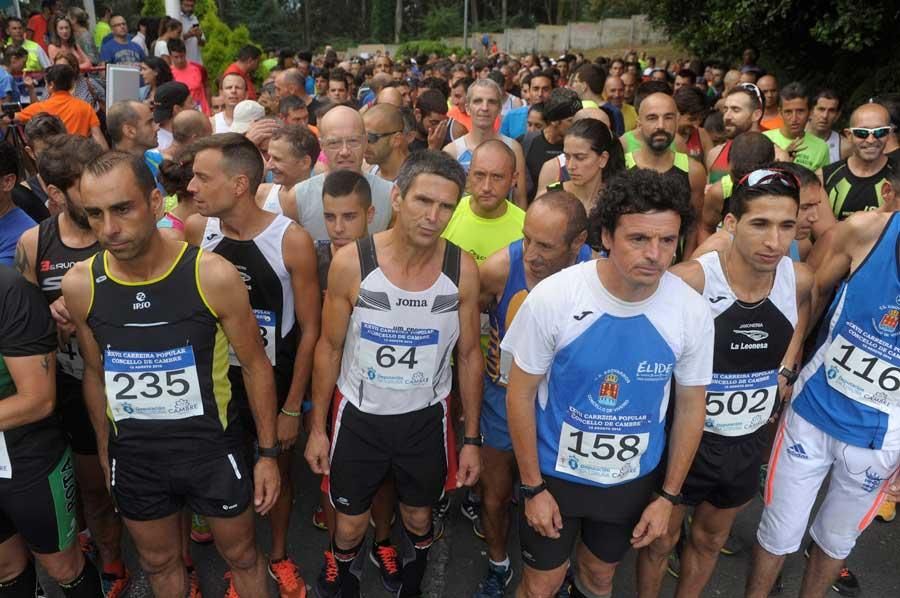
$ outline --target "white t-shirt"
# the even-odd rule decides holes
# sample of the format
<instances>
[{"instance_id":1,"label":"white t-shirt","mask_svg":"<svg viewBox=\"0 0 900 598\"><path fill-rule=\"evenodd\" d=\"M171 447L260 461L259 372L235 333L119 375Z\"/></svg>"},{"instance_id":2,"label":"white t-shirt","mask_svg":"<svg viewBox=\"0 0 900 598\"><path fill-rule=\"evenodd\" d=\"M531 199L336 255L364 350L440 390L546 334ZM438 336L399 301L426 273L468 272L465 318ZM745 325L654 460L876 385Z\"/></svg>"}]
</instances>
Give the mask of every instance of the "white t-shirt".
<instances>
[{"instance_id":1,"label":"white t-shirt","mask_svg":"<svg viewBox=\"0 0 900 598\"><path fill-rule=\"evenodd\" d=\"M167 41L162 39L155 40L153 54L156 57L161 57L169 54L167 46Z\"/></svg>"},{"instance_id":2,"label":"white t-shirt","mask_svg":"<svg viewBox=\"0 0 900 598\"><path fill-rule=\"evenodd\" d=\"M324 173L297 184L295 190L299 222L316 241L329 239L325 224L322 200L324 181L328 173ZM362 173L371 187L372 203L375 208L375 214L372 222L367 229L372 234L388 229L392 216L392 207L390 198L393 184L376 175L369 173Z\"/></svg>"}]
</instances>

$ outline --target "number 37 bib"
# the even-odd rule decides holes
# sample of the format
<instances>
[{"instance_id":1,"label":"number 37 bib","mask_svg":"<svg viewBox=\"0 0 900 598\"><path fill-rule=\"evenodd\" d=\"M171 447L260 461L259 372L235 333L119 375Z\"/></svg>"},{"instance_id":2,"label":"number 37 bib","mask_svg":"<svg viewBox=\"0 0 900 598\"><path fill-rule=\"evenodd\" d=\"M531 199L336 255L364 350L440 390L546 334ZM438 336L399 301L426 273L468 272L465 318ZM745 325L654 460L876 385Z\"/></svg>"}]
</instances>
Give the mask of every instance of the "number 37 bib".
<instances>
[{"instance_id":1,"label":"number 37 bib","mask_svg":"<svg viewBox=\"0 0 900 598\"><path fill-rule=\"evenodd\" d=\"M362 321L360 333L359 364L366 378L371 384L383 388L399 390L409 390L432 385L435 372L439 332L433 329L394 327L388 328Z\"/></svg>"},{"instance_id":2,"label":"number 37 bib","mask_svg":"<svg viewBox=\"0 0 900 598\"><path fill-rule=\"evenodd\" d=\"M204 412L194 353L191 346L159 352L138 352L106 350L104 356L105 384L108 405L114 421L129 419L164 420L182 419L195 416L202 416Z\"/></svg>"}]
</instances>

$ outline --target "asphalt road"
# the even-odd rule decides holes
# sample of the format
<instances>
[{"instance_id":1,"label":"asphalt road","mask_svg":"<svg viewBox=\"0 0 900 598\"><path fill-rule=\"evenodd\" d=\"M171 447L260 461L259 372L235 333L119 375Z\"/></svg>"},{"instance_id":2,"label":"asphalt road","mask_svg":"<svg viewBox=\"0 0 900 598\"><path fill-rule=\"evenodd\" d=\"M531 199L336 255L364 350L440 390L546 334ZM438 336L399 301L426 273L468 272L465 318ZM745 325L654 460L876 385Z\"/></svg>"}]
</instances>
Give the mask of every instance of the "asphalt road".
<instances>
[{"instance_id":1,"label":"asphalt road","mask_svg":"<svg viewBox=\"0 0 900 598\"><path fill-rule=\"evenodd\" d=\"M444 538L435 543L430 553L425 590L428 597L466 598L471 596L486 570L486 545L472 533L470 522L461 515L458 506L461 496L455 496ZM849 561L850 566L860 579L864 596L875 598L900 598L900 520L887 525L876 520L863 535ZM313 584L322 564L322 552L327 548L327 534L313 527L310 521L314 506L318 500L318 484L306 466L299 448L295 459L296 499L289 535L289 551L299 566L307 584ZM737 518L736 533L749 549L737 555L720 558L717 570L704 595L710 597L742 597L749 561L749 554L761 510L760 502L756 501ZM203 594L207 598L219 598L225 594L225 566L214 547L194 545L192 550L199 572ZM635 555L632 551L624 561L615 578L614 596L620 597L635 596ZM782 596L797 596L804 564L802 553L788 557L784 572L785 589ZM153 596L146 577L138 568L133 551L129 544L126 557L134 576L129 598L143 598ZM370 598L386 598L390 595L382 589L377 569L368 561L364 576L363 595ZM510 552L516 572L520 571L517 534L513 528L510 540ZM258 543L265 550L269 543L268 523L261 520L258 526ZM673 596L674 580L667 577L661 596ZM63 596L48 582L46 589L55 597ZM511 596L518 579L517 574L506 595Z\"/></svg>"}]
</instances>

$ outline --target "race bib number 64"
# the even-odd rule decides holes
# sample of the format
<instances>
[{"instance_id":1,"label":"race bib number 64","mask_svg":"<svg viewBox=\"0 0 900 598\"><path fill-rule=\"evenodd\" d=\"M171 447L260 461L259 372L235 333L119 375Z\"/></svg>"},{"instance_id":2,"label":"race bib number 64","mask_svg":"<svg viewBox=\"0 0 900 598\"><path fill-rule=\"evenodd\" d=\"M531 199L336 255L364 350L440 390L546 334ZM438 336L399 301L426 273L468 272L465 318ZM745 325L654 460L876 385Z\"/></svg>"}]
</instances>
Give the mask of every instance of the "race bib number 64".
<instances>
[{"instance_id":1,"label":"race bib number 64","mask_svg":"<svg viewBox=\"0 0 900 598\"><path fill-rule=\"evenodd\" d=\"M107 401L114 421L129 419L164 420L180 419L203 415L204 411L194 354L190 346L159 352L138 352L106 350L104 354L104 368Z\"/></svg>"},{"instance_id":2,"label":"race bib number 64","mask_svg":"<svg viewBox=\"0 0 900 598\"><path fill-rule=\"evenodd\" d=\"M394 327L390 328L362 322L360 334L359 363L365 376L373 385L383 388L405 390L429 386L433 383L439 336L439 332L434 329L426 329Z\"/></svg>"}]
</instances>

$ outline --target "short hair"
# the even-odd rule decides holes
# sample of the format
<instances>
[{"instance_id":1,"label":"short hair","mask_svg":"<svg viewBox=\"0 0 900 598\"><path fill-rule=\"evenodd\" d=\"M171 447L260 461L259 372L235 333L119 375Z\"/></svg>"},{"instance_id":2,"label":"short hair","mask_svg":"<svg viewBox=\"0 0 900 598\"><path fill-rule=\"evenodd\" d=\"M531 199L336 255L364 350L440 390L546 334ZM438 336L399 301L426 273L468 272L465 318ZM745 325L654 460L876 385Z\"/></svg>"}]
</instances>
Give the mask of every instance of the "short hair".
<instances>
[{"instance_id":1,"label":"short hair","mask_svg":"<svg viewBox=\"0 0 900 598\"><path fill-rule=\"evenodd\" d=\"M152 192L156 187L156 182L153 175L142 154L136 155L116 150L110 150L99 155L84 166L83 172L95 177L99 177L108 174L121 165L125 165L133 176L140 192L148 200Z\"/></svg>"},{"instance_id":2,"label":"short hair","mask_svg":"<svg viewBox=\"0 0 900 598\"><path fill-rule=\"evenodd\" d=\"M705 94L699 89L693 86L687 86L681 88L675 92L674 97L677 109L680 114L699 115L705 113L707 106Z\"/></svg>"},{"instance_id":3,"label":"short hair","mask_svg":"<svg viewBox=\"0 0 900 598\"><path fill-rule=\"evenodd\" d=\"M545 109L545 104L542 102L536 102L528 106L528 113L535 112L541 115L542 119L545 119L546 110Z\"/></svg>"},{"instance_id":4,"label":"short hair","mask_svg":"<svg viewBox=\"0 0 900 598\"><path fill-rule=\"evenodd\" d=\"M109 109L107 113L107 128L110 138L114 145L120 143L123 139L123 127L127 124L132 124L138 119L138 115L135 109L135 105L140 103L132 100L122 100L114 103Z\"/></svg>"},{"instance_id":5,"label":"short hair","mask_svg":"<svg viewBox=\"0 0 900 598\"><path fill-rule=\"evenodd\" d=\"M23 26L24 28L24 22L21 18L14 16L8 16L10 17L6 17L6 24L7 28L10 23L16 22Z\"/></svg>"},{"instance_id":6,"label":"short hair","mask_svg":"<svg viewBox=\"0 0 900 598\"><path fill-rule=\"evenodd\" d=\"M840 97L832 88L822 88L814 95L811 102L811 106L815 106L819 99L825 99L837 101L837 110L840 111L844 107Z\"/></svg>"},{"instance_id":7,"label":"short hair","mask_svg":"<svg viewBox=\"0 0 900 598\"><path fill-rule=\"evenodd\" d=\"M64 123L58 116L45 112L41 112L30 119L25 123L24 130L25 136L30 144L36 141L40 141L49 140L50 137L66 134L67 130Z\"/></svg>"},{"instance_id":8,"label":"short hair","mask_svg":"<svg viewBox=\"0 0 900 598\"><path fill-rule=\"evenodd\" d=\"M581 81L585 83L592 93L597 94L601 94L603 90L607 76L607 71L602 67L598 65L590 63L586 63L577 68L574 73Z\"/></svg>"},{"instance_id":9,"label":"short hair","mask_svg":"<svg viewBox=\"0 0 900 598\"><path fill-rule=\"evenodd\" d=\"M186 53L186 47L184 41L180 38L169 39L166 43L167 49L170 54L174 52L181 53Z\"/></svg>"},{"instance_id":10,"label":"short hair","mask_svg":"<svg viewBox=\"0 0 900 598\"><path fill-rule=\"evenodd\" d=\"M4 140L0 140L0 176L6 176L11 174L15 175L18 181L19 170L20 164L17 151L11 144Z\"/></svg>"},{"instance_id":11,"label":"short hair","mask_svg":"<svg viewBox=\"0 0 900 598\"><path fill-rule=\"evenodd\" d=\"M432 113L437 113L443 115L447 114L448 110L447 99L439 90L433 88L424 90L418 95L415 106L423 116Z\"/></svg>"},{"instance_id":12,"label":"short hair","mask_svg":"<svg viewBox=\"0 0 900 598\"><path fill-rule=\"evenodd\" d=\"M48 139L48 149L39 156L37 164L38 172L42 180L48 185L52 185L65 192L77 183L86 165L102 154L104 150L91 138L75 135L62 134L53 136Z\"/></svg>"},{"instance_id":13,"label":"short hair","mask_svg":"<svg viewBox=\"0 0 900 598\"><path fill-rule=\"evenodd\" d=\"M341 197L353 194L356 195L361 205L364 209L368 209L372 204L371 191L371 187L366 178L361 174L354 171L342 169L330 172L325 178L323 185L323 196L327 195L331 197Z\"/></svg>"},{"instance_id":14,"label":"short hair","mask_svg":"<svg viewBox=\"0 0 900 598\"><path fill-rule=\"evenodd\" d=\"M248 176L250 195L255 194L262 180L264 169L264 164L258 148L242 134L228 132L215 135L197 140L190 147L195 156L205 150L218 150L222 155L222 168L229 174L239 173Z\"/></svg>"},{"instance_id":15,"label":"short hair","mask_svg":"<svg viewBox=\"0 0 900 598\"><path fill-rule=\"evenodd\" d=\"M462 85L467 92L469 88L474 82L473 79L467 76L459 79L451 86L451 89L454 89Z\"/></svg>"},{"instance_id":16,"label":"short hair","mask_svg":"<svg viewBox=\"0 0 900 598\"><path fill-rule=\"evenodd\" d=\"M640 105L645 98L655 93L661 93L672 96L672 90L668 83L652 80L642 82L638 85L635 91L634 102L634 108L639 111Z\"/></svg>"},{"instance_id":17,"label":"short hair","mask_svg":"<svg viewBox=\"0 0 900 598\"><path fill-rule=\"evenodd\" d=\"M487 77L499 85L502 89L505 83L505 78L501 72L497 70L491 70Z\"/></svg>"},{"instance_id":18,"label":"short hair","mask_svg":"<svg viewBox=\"0 0 900 598\"><path fill-rule=\"evenodd\" d=\"M785 177L794 184L789 184L777 178L750 187L749 182L737 182L732 195L729 199L729 211L735 218L740 219L746 212L750 202L761 197L768 196L790 197L799 207L799 199L800 187L799 182L789 173L785 172Z\"/></svg>"},{"instance_id":19,"label":"short hair","mask_svg":"<svg viewBox=\"0 0 900 598\"><path fill-rule=\"evenodd\" d=\"M318 138L305 126L297 125L283 125L273 131L271 140L283 139L287 141L294 155L299 159L309 156L312 164L318 158L320 151L320 146Z\"/></svg>"},{"instance_id":20,"label":"short hair","mask_svg":"<svg viewBox=\"0 0 900 598\"><path fill-rule=\"evenodd\" d=\"M751 112L762 109L763 104L761 95L754 91L753 88L746 84L741 85L739 84L727 91L724 95L725 99L737 94L742 94L749 99ZM754 83L753 87L756 87Z\"/></svg>"},{"instance_id":21,"label":"short hair","mask_svg":"<svg viewBox=\"0 0 900 598\"><path fill-rule=\"evenodd\" d=\"M305 78L297 68L290 68L281 72L281 76L286 83L301 89L305 88Z\"/></svg>"},{"instance_id":22,"label":"short hair","mask_svg":"<svg viewBox=\"0 0 900 598\"><path fill-rule=\"evenodd\" d=\"M822 187L822 182L814 171L792 162L776 161L768 165L773 169L778 169L783 170L793 175L799 182L801 189L808 186ZM894 169L888 168L888 171L893 172Z\"/></svg>"},{"instance_id":23,"label":"short hair","mask_svg":"<svg viewBox=\"0 0 900 598\"><path fill-rule=\"evenodd\" d=\"M55 91L67 91L73 88L75 82L76 74L75 70L67 64L57 64L48 68L45 72L45 78L48 84L52 84Z\"/></svg>"},{"instance_id":24,"label":"short hair","mask_svg":"<svg viewBox=\"0 0 900 598\"><path fill-rule=\"evenodd\" d=\"M708 115L704 121L703 128L709 133L724 133L724 120L722 111L714 110Z\"/></svg>"},{"instance_id":25,"label":"short hair","mask_svg":"<svg viewBox=\"0 0 900 598\"><path fill-rule=\"evenodd\" d=\"M248 44L241 47L237 54L237 61L248 61L260 58L261 56L261 50L257 47L253 45Z\"/></svg>"},{"instance_id":26,"label":"short hair","mask_svg":"<svg viewBox=\"0 0 900 598\"><path fill-rule=\"evenodd\" d=\"M624 151L621 144L606 124L597 119L586 118L576 122L570 127L565 136L583 139L589 142L591 151L599 155L606 151L609 157L605 166L602 170L604 180L616 174L625 170L625 164Z\"/></svg>"},{"instance_id":27,"label":"short hair","mask_svg":"<svg viewBox=\"0 0 900 598\"><path fill-rule=\"evenodd\" d=\"M553 210L565 214L566 228L564 237L566 244L571 244L577 236L583 232L587 231L588 225L587 213L583 204L576 196L569 192L561 190L556 190L544 194L536 198L531 205L544 205Z\"/></svg>"},{"instance_id":28,"label":"short hair","mask_svg":"<svg viewBox=\"0 0 900 598\"><path fill-rule=\"evenodd\" d=\"M583 106L582 102L577 93L573 90L569 88L556 88L551 91L549 96L544 103L544 118L548 123L561 121L575 115Z\"/></svg>"},{"instance_id":29,"label":"short hair","mask_svg":"<svg viewBox=\"0 0 900 598\"><path fill-rule=\"evenodd\" d=\"M874 97L871 101L882 106L889 112L890 122L895 128L895 133L900 138L900 94L896 93L887 93Z\"/></svg>"},{"instance_id":30,"label":"short hair","mask_svg":"<svg viewBox=\"0 0 900 598\"><path fill-rule=\"evenodd\" d=\"M193 110L189 111L184 111L175 116L172 121L172 133L174 141L180 144L187 143L192 137L200 135L207 131L206 127L210 120L201 112Z\"/></svg>"},{"instance_id":31,"label":"short hair","mask_svg":"<svg viewBox=\"0 0 900 598\"><path fill-rule=\"evenodd\" d=\"M435 77L427 77L420 82L420 90L434 89L438 91L447 99L450 95L450 88L448 82L443 79Z\"/></svg>"},{"instance_id":32,"label":"short hair","mask_svg":"<svg viewBox=\"0 0 900 598\"><path fill-rule=\"evenodd\" d=\"M697 74L692 70L688 68L683 68L676 73L677 77L685 78L689 80L691 85L695 85L697 78Z\"/></svg>"},{"instance_id":33,"label":"short hair","mask_svg":"<svg viewBox=\"0 0 900 598\"><path fill-rule=\"evenodd\" d=\"M761 133L753 131L747 131L736 136L733 141L729 153L730 170L733 181L736 183L748 173L770 164L775 158L775 146L770 139Z\"/></svg>"},{"instance_id":34,"label":"short hair","mask_svg":"<svg viewBox=\"0 0 900 598\"><path fill-rule=\"evenodd\" d=\"M278 108L278 115L286 115L295 110L308 107L305 101L298 96L288 95L279 101Z\"/></svg>"},{"instance_id":35,"label":"short hair","mask_svg":"<svg viewBox=\"0 0 900 598\"><path fill-rule=\"evenodd\" d=\"M462 194L466 186L466 174L462 167L456 159L443 151L431 150L423 150L411 153L401 167L396 180L401 196L405 196L418 176L424 174L431 174L439 176L452 182L458 186L457 201Z\"/></svg>"},{"instance_id":36,"label":"short hair","mask_svg":"<svg viewBox=\"0 0 900 598\"><path fill-rule=\"evenodd\" d=\"M27 59L28 55L28 51L23 47L15 47L9 46L3 51L2 58L2 64L5 66L9 66L14 58L22 59Z\"/></svg>"},{"instance_id":37,"label":"short hair","mask_svg":"<svg viewBox=\"0 0 900 598\"><path fill-rule=\"evenodd\" d=\"M471 162L474 164L476 154L490 148L494 148L500 150L506 157L509 161L511 166L511 171L515 171L516 167L516 157L514 152L500 138L493 138L482 142L473 150Z\"/></svg>"},{"instance_id":38,"label":"short hair","mask_svg":"<svg viewBox=\"0 0 900 598\"><path fill-rule=\"evenodd\" d=\"M471 84L467 89L466 94L466 102L469 102L474 94L474 90L477 88L487 88L493 91L497 94L498 100L502 101L503 95L502 88L497 83L490 79L478 79Z\"/></svg>"},{"instance_id":39,"label":"short hair","mask_svg":"<svg viewBox=\"0 0 900 598\"><path fill-rule=\"evenodd\" d=\"M346 85L347 84L346 77L346 71L338 67L336 67L327 72L327 77L328 81L338 81L342 82Z\"/></svg>"},{"instance_id":40,"label":"short hair","mask_svg":"<svg viewBox=\"0 0 900 598\"><path fill-rule=\"evenodd\" d=\"M679 232L682 236L693 226L695 216L690 201L690 190L685 181L649 169L633 168L622 172L608 180L601 199L591 214L591 228L597 231L606 231L613 235L621 216L663 211L674 211L681 219Z\"/></svg>"},{"instance_id":41,"label":"short hair","mask_svg":"<svg viewBox=\"0 0 900 598\"><path fill-rule=\"evenodd\" d=\"M781 88L779 93L780 97L780 101L783 106L784 101L789 101L799 99L805 99L809 107L809 95L804 85L799 82L791 82Z\"/></svg>"},{"instance_id":42,"label":"short hair","mask_svg":"<svg viewBox=\"0 0 900 598\"><path fill-rule=\"evenodd\" d=\"M547 69L545 69L532 74L528 79L529 88L531 83L536 78L541 77L549 79L551 86L555 86L556 79L553 72Z\"/></svg>"}]
</instances>

